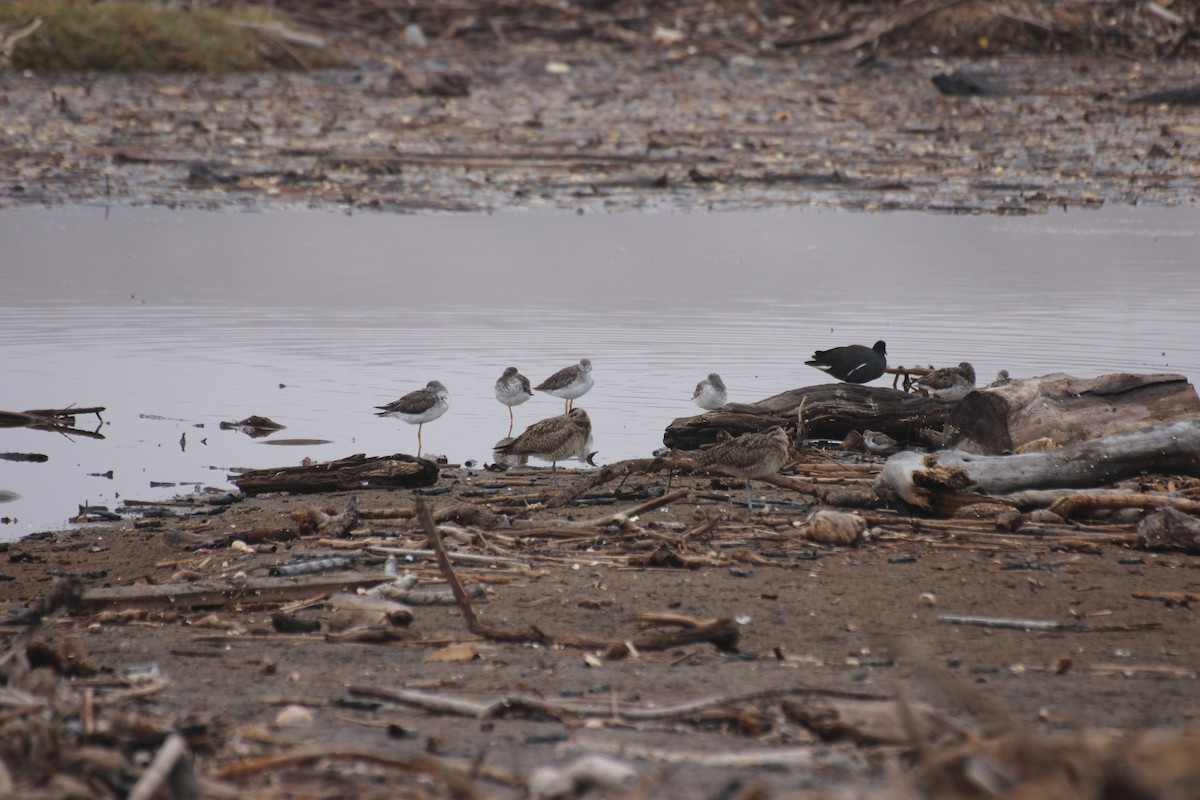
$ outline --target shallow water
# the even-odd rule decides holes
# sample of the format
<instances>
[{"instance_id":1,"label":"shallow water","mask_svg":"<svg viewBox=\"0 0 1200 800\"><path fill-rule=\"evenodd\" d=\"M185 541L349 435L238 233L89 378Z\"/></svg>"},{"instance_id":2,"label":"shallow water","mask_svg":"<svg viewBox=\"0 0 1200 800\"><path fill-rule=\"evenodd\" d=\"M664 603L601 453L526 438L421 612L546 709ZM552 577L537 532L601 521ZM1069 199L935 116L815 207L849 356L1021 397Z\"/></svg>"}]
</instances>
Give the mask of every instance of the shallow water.
<instances>
[{"instance_id":1,"label":"shallow water","mask_svg":"<svg viewBox=\"0 0 1200 800\"><path fill-rule=\"evenodd\" d=\"M416 428L374 415L373 408L437 378L451 391L451 410L424 430L425 453L445 453L452 462L491 461L491 445L508 431L507 411L492 396L492 385L505 366L516 365L535 383L584 356L593 360L597 386L577 403L592 415L597 464L650 454L672 419L697 412L689 398L696 381L717 370L730 388L730 400L751 401L824 379L802 362L817 348L886 339L890 363L951 365L969 359L985 383L1002 367L1017 377L1062 371L1085 377L1115 371L1200 373L1195 306L1200 286L1200 217L1194 209L1120 208L1019 217L809 212L690 214L436 216L348 215L313 211L256 213L77 207L0 212L4 291L0 298L0 410L105 405L102 441L20 429L0 429L0 452L46 453L47 463L0 462L0 488L21 496L0 506L0 540L63 525L82 503L116 506L124 499L165 499L194 483L227 488L228 469L415 451ZM258 441L217 425L254 414L269 416L288 429ZM517 428L562 411L562 401L541 394L516 409ZM329 439L327 444L278 448L272 440Z\"/></svg>"}]
</instances>

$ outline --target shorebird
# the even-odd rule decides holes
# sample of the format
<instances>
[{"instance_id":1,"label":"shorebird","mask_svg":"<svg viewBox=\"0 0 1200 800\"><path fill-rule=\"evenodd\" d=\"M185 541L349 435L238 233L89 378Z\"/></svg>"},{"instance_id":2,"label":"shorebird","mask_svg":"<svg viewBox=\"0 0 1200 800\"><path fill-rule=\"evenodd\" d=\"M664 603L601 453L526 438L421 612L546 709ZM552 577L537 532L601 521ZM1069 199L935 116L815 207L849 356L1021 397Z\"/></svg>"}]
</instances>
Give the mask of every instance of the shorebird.
<instances>
[{"instance_id":1,"label":"shorebird","mask_svg":"<svg viewBox=\"0 0 1200 800\"><path fill-rule=\"evenodd\" d=\"M851 345L815 352L811 360L804 362L808 365L819 369L842 381L853 383L866 383L883 375L886 368L886 345L884 341L878 341L870 348L860 345Z\"/></svg>"},{"instance_id":2,"label":"shorebird","mask_svg":"<svg viewBox=\"0 0 1200 800\"><path fill-rule=\"evenodd\" d=\"M693 402L702 409L709 410L717 408L727 403L727 392L725 384L717 373L710 373L708 377L697 384L692 397Z\"/></svg>"},{"instance_id":3,"label":"shorebird","mask_svg":"<svg viewBox=\"0 0 1200 800\"><path fill-rule=\"evenodd\" d=\"M1012 379L1007 369L1000 369L998 372L994 381L989 385L989 389L1006 385L1012 382Z\"/></svg>"},{"instance_id":4,"label":"shorebird","mask_svg":"<svg viewBox=\"0 0 1200 800\"><path fill-rule=\"evenodd\" d=\"M501 377L496 381L494 389L496 398L499 402L508 407L510 415L510 427L507 435L511 436L514 422L513 407L521 404L532 398L532 392L529 380L514 367L510 366L506 368Z\"/></svg>"},{"instance_id":5,"label":"shorebird","mask_svg":"<svg viewBox=\"0 0 1200 800\"><path fill-rule=\"evenodd\" d=\"M700 468L715 470L730 476L744 478L746 485L746 498L748 511L753 509L750 491L750 480L774 474L790 460L790 441L785 429L775 425L764 433L746 434L718 445L702 452L695 461Z\"/></svg>"},{"instance_id":6,"label":"shorebird","mask_svg":"<svg viewBox=\"0 0 1200 800\"><path fill-rule=\"evenodd\" d=\"M916 379L915 383L928 391L931 396L947 400L960 400L974 389L976 377L974 368L970 363L963 361L956 367L937 369L930 373Z\"/></svg>"},{"instance_id":7,"label":"shorebird","mask_svg":"<svg viewBox=\"0 0 1200 800\"><path fill-rule=\"evenodd\" d=\"M527 455L550 461L552 465L552 482L557 491L556 462L573 457L588 458L586 450L591 436L591 423L586 411L580 408L574 408L566 414L541 420L531 425L513 440L496 448L496 452L505 455Z\"/></svg>"},{"instance_id":8,"label":"shorebird","mask_svg":"<svg viewBox=\"0 0 1200 800\"><path fill-rule=\"evenodd\" d=\"M573 405L573 400L588 392L593 387L592 367L590 359L584 358L577 364L562 369L552 375L537 386L536 390L545 392L565 400L565 413L569 413Z\"/></svg>"},{"instance_id":9,"label":"shorebird","mask_svg":"<svg viewBox=\"0 0 1200 800\"><path fill-rule=\"evenodd\" d=\"M417 456L420 457L422 446L421 432L424 424L442 416L449 408L447 388L441 383L433 379L422 389L415 390L384 406L377 406L378 411L377 416L392 416L397 417L410 424L418 424L418 445Z\"/></svg>"},{"instance_id":10,"label":"shorebird","mask_svg":"<svg viewBox=\"0 0 1200 800\"><path fill-rule=\"evenodd\" d=\"M889 455L896 452L900 447L898 442L893 438L884 432L868 430L863 430L862 435L865 448L871 453L875 455Z\"/></svg>"}]
</instances>

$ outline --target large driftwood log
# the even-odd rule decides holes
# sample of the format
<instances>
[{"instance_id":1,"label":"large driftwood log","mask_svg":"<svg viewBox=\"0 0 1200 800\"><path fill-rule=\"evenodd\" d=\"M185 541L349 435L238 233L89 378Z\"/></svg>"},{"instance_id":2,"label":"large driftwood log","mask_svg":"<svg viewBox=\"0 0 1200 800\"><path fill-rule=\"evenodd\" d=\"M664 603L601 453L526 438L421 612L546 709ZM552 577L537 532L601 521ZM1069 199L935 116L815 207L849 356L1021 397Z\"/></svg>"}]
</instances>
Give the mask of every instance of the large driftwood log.
<instances>
[{"instance_id":1,"label":"large driftwood log","mask_svg":"<svg viewBox=\"0 0 1200 800\"><path fill-rule=\"evenodd\" d=\"M891 457L884 466L881 478L898 496L911 505L941 513L951 513L962 504L979 500L978 494L999 495L1035 489L1095 487L1143 474L1175 474L1200 476L1200 420L1187 420L1106 436L1047 452L1000 456L975 455L957 450L928 454L906 451Z\"/></svg>"},{"instance_id":2,"label":"large driftwood log","mask_svg":"<svg viewBox=\"0 0 1200 800\"><path fill-rule=\"evenodd\" d=\"M1051 447L1060 447L1119 432L1142 429L1155 424L1200 416L1200 398L1185 377L1175 374L1132 375L1120 373L1085 379L1057 373L1040 377L1016 380L1004 386L972 392L954 407L947 422L951 434L948 441L949 447L967 452L986 454L1016 452L1030 443L1045 439Z\"/></svg>"},{"instance_id":3,"label":"large driftwood log","mask_svg":"<svg viewBox=\"0 0 1200 800\"><path fill-rule=\"evenodd\" d=\"M370 458L361 453L336 461L304 466L249 470L232 479L240 490L250 495L271 492L307 493L388 487L413 488L429 486L437 482L439 471L437 465L430 461L403 454Z\"/></svg>"},{"instance_id":4,"label":"large driftwood log","mask_svg":"<svg viewBox=\"0 0 1200 800\"><path fill-rule=\"evenodd\" d=\"M714 441L721 430L734 434L762 431L774 425L785 425L794 430L801 409L806 435L811 438L841 440L851 431L867 428L883 432L900 442L917 442L917 431L926 428L941 428L955 403L934 398L917 396L889 388L839 383L793 389L751 404L732 403L697 416L675 419L664 432L664 444L675 449L694 449Z\"/></svg>"}]
</instances>

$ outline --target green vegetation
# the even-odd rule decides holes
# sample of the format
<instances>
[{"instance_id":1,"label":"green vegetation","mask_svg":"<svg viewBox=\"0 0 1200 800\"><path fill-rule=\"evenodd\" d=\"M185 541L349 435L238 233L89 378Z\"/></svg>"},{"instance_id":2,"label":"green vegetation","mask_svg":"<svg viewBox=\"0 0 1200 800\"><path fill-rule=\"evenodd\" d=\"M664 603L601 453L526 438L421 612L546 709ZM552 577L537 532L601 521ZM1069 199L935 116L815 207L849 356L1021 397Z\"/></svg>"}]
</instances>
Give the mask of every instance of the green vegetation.
<instances>
[{"instance_id":1,"label":"green vegetation","mask_svg":"<svg viewBox=\"0 0 1200 800\"><path fill-rule=\"evenodd\" d=\"M89 71L150 72L201 72L210 73L332 66L337 60L329 51L313 49L286 35L280 21L259 11L232 13L213 10L191 11L157 7L135 0L6 0L0 3L0 50L12 33L39 17L43 22L33 33L15 42L6 65L0 52L0 67L43 73Z\"/></svg>"}]
</instances>

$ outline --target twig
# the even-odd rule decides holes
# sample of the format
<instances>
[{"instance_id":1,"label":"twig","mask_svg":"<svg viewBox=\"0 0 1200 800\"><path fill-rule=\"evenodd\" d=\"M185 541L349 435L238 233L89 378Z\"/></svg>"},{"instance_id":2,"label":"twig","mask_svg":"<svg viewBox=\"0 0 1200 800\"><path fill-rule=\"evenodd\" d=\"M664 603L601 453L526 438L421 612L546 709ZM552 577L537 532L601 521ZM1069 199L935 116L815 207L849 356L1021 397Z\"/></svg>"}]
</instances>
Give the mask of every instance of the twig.
<instances>
[{"instance_id":1,"label":"twig","mask_svg":"<svg viewBox=\"0 0 1200 800\"><path fill-rule=\"evenodd\" d=\"M153 760L128 794L127 800L150 800L167 780L186 750L185 739L177 733L172 733L166 739L156 754Z\"/></svg>"},{"instance_id":2,"label":"twig","mask_svg":"<svg viewBox=\"0 0 1200 800\"><path fill-rule=\"evenodd\" d=\"M605 483L634 474L673 469L693 469L694 465L692 461L666 456L653 458L625 460L604 466L581 482L570 492L564 493L549 504L553 506L566 505L582 496L596 487Z\"/></svg>"},{"instance_id":3,"label":"twig","mask_svg":"<svg viewBox=\"0 0 1200 800\"><path fill-rule=\"evenodd\" d=\"M1040 620L949 614L939 614L936 620L950 624L967 625L994 628L1004 628L1024 630L1052 630L1066 632L1087 633L1125 631L1155 630L1161 628L1161 623L1154 622L1104 626L1093 626L1045 620Z\"/></svg>"},{"instance_id":4,"label":"twig","mask_svg":"<svg viewBox=\"0 0 1200 800\"><path fill-rule=\"evenodd\" d=\"M446 557L453 561L458 561L468 564L479 564L491 566L502 566L523 569L529 569L529 565L520 559L496 556L453 552L446 551ZM413 549L382 546L368 546L363 549L378 554L417 558L437 558L436 549Z\"/></svg>"},{"instance_id":5,"label":"twig","mask_svg":"<svg viewBox=\"0 0 1200 800\"><path fill-rule=\"evenodd\" d=\"M624 527L635 517L689 496L690 490L686 489L678 489L673 492L648 500L625 510L613 513L599 519L583 520L565 523L566 527L597 527L612 524Z\"/></svg>"},{"instance_id":6,"label":"twig","mask_svg":"<svg viewBox=\"0 0 1200 800\"><path fill-rule=\"evenodd\" d=\"M591 705L564 700L553 700L532 695L520 694L503 695L484 702L479 702L422 691L366 685L354 685L347 688L352 696L385 699L420 708L433 713L446 713L483 719L535 711L557 719L576 718L617 718L641 722L691 718L708 709L736 704L794 696L819 696L850 700L872 701L889 700L888 696L802 686L759 690L734 694L712 695L669 706L624 706L618 703Z\"/></svg>"},{"instance_id":7,"label":"twig","mask_svg":"<svg viewBox=\"0 0 1200 800\"><path fill-rule=\"evenodd\" d=\"M354 749L329 749L312 747L277 755L245 760L226 765L219 770L217 776L222 779L237 779L280 768L306 764L324 760L361 761L381 766L417 773L430 775L442 773L464 776L470 775L471 767L467 762L433 756L399 757L370 751ZM521 774L500 768L483 766L477 774L490 780L512 786L524 786L525 778Z\"/></svg>"},{"instance_id":8,"label":"twig","mask_svg":"<svg viewBox=\"0 0 1200 800\"><path fill-rule=\"evenodd\" d=\"M474 612L470 598L455 573L428 505L418 497L415 503L417 517L436 556L439 566L457 601L469 631L484 638L500 641L533 642L548 643L548 637L534 627L523 630L501 629L483 623Z\"/></svg>"}]
</instances>

